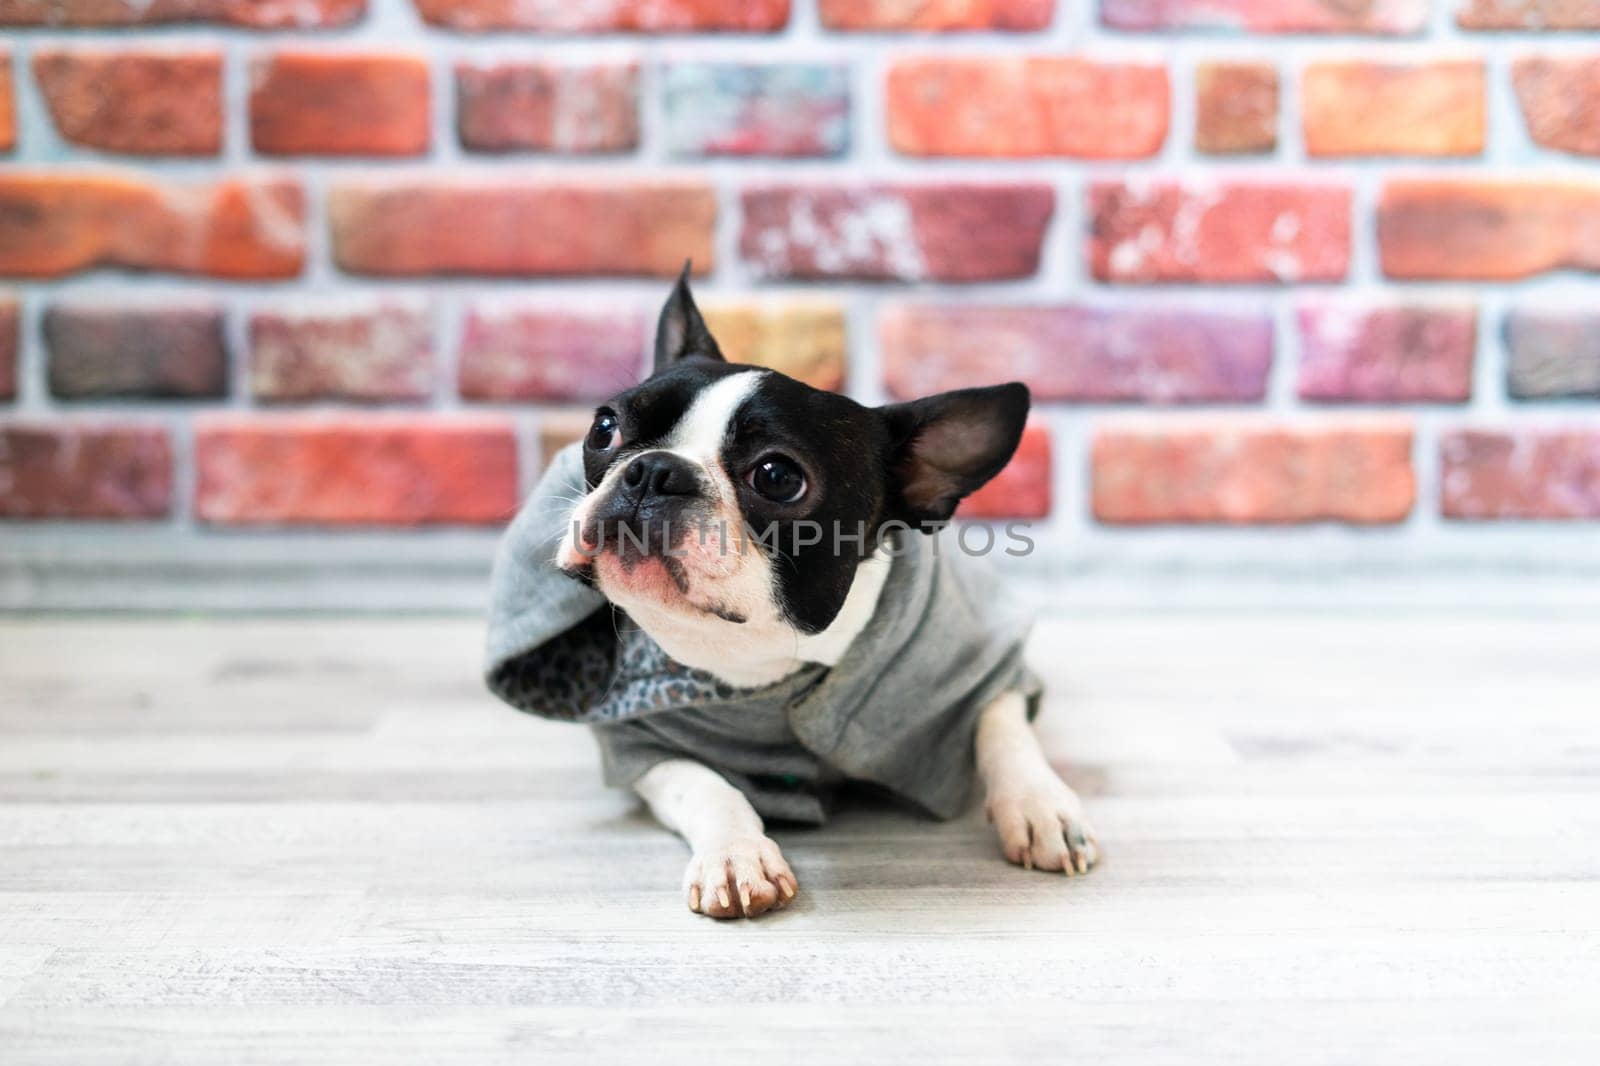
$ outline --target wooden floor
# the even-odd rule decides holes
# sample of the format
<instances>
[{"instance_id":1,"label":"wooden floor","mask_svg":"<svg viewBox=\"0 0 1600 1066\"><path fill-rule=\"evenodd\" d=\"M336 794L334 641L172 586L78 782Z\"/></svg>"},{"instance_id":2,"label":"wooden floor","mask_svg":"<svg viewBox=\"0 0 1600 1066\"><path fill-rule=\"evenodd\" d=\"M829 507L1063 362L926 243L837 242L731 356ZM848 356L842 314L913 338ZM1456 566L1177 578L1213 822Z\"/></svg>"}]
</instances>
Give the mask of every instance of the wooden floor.
<instances>
[{"instance_id":1,"label":"wooden floor","mask_svg":"<svg viewBox=\"0 0 1600 1066\"><path fill-rule=\"evenodd\" d=\"M1081 616L1046 625L1035 647L1053 693L1042 728L1059 765L1087 799L1109 858L1079 881L1006 867L980 818L939 825L887 810L850 810L825 829L776 832L803 885L793 908L755 923L718 923L690 915L677 892L685 851L623 796L602 789L586 732L525 718L490 701L475 678L480 631L468 621L16 621L0 624L0 1063L571 1063L1001 1061L1425 1064L1600 1062L1600 625L1591 617L1281 613Z\"/></svg>"}]
</instances>

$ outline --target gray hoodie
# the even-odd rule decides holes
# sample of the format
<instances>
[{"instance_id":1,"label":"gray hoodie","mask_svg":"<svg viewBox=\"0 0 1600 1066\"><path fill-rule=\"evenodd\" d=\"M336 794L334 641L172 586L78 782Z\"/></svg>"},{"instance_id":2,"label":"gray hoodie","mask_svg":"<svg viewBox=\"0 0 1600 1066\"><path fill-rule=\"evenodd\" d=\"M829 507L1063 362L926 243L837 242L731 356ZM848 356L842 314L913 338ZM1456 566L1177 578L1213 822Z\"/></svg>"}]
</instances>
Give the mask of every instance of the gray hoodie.
<instances>
[{"instance_id":1,"label":"gray hoodie","mask_svg":"<svg viewBox=\"0 0 1600 1066\"><path fill-rule=\"evenodd\" d=\"M989 701L1008 689L1020 690L1033 708L1041 688L1021 656L1031 617L1001 590L984 560L958 552L953 538L904 531L890 544L894 555L874 616L834 667L812 664L768 686L739 689L673 660L596 590L558 570L552 561L574 501L586 491L580 446L560 452L502 541L494 570L486 672L489 688L515 708L545 717L590 724L598 737L606 783L626 788L661 760L689 757L715 770L743 792L762 816L811 823L824 822L832 789L845 780L874 783L944 819L960 813L971 792L975 772L973 742L978 714Z\"/></svg>"}]
</instances>

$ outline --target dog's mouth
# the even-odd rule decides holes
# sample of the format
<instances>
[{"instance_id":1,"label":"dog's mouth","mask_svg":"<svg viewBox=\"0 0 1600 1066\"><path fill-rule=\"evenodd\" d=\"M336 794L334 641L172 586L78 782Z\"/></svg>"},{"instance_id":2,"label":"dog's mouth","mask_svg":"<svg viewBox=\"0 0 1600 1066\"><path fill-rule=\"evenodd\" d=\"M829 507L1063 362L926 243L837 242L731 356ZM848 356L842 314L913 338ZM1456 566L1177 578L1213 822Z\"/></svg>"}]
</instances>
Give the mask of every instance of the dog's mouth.
<instances>
[{"instance_id":1,"label":"dog's mouth","mask_svg":"<svg viewBox=\"0 0 1600 1066\"><path fill-rule=\"evenodd\" d=\"M644 601L668 610L691 612L734 624L746 624L746 614L718 600L696 594L684 552L678 547L684 540L664 535L635 534L591 522L578 532L575 542L576 549L559 563L566 573L592 584L613 601L624 600L623 605Z\"/></svg>"},{"instance_id":2,"label":"dog's mouth","mask_svg":"<svg viewBox=\"0 0 1600 1066\"><path fill-rule=\"evenodd\" d=\"M667 609L692 612L735 624L744 624L749 620L745 614L719 601L704 599L693 592L689 571L681 558L668 555L646 555L606 550L592 557L590 569L595 584L612 599L623 597L630 601L645 600Z\"/></svg>"}]
</instances>

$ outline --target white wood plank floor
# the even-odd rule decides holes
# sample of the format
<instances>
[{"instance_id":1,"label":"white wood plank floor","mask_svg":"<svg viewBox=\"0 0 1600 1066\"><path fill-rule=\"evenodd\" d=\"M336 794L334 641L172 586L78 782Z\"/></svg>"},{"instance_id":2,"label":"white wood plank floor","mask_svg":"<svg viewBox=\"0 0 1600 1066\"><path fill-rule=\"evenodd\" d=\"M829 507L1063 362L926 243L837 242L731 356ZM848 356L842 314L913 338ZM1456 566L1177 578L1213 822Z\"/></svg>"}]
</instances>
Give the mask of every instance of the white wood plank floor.
<instances>
[{"instance_id":1,"label":"white wood plank floor","mask_svg":"<svg viewBox=\"0 0 1600 1066\"><path fill-rule=\"evenodd\" d=\"M754 923L716 923L687 913L676 890L686 854L625 796L602 789L586 732L525 718L492 702L476 680L479 628L466 621L14 621L0 624L0 1063L319 1064L1006 1061L1420 1064L1600 1063L1600 627L1593 616L1277 613L1073 616L1042 627L1034 649L1053 693L1042 726L1058 764L1087 798L1109 858L1091 877L1073 880L1006 867L979 816L941 825L890 810L851 808L825 829L776 831L803 885L791 909Z\"/></svg>"}]
</instances>

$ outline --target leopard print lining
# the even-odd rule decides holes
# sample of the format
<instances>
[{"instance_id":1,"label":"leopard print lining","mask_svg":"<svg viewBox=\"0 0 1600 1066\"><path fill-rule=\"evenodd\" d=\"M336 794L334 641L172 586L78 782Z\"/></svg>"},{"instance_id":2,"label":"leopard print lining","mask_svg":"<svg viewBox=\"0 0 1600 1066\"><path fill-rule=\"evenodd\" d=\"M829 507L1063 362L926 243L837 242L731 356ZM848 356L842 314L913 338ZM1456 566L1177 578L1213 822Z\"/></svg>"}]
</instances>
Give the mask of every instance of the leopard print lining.
<instances>
[{"instance_id":1,"label":"leopard print lining","mask_svg":"<svg viewBox=\"0 0 1600 1066\"><path fill-rule=\"evenodd\" d=\"M697 702L728 699L740 691L706 672L689 668L669 658L655 642L620 611L604 607L580 623L530 651L505 662L490 678L490 685L499 696L520 710L562 720L593 722L615 722Z\"/></svg>"}]
</instances>

